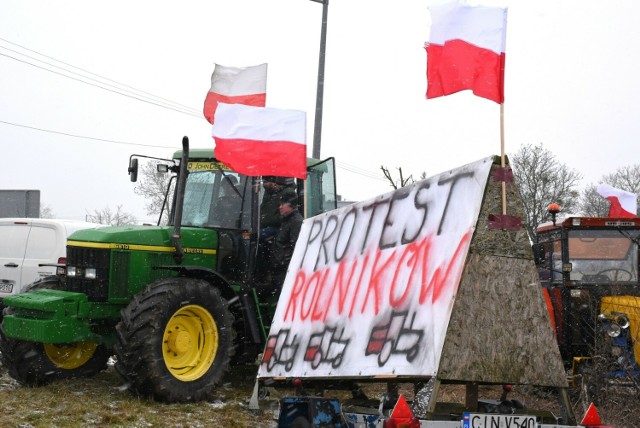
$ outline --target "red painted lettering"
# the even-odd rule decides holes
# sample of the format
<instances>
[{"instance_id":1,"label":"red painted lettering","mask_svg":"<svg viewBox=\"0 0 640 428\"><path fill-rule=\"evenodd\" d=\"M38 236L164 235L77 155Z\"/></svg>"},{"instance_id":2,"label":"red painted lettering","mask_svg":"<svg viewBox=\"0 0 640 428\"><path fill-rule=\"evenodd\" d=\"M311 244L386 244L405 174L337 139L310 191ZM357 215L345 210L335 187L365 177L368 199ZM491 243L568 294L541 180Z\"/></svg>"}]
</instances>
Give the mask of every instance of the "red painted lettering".
<instances>
[{"instance_id":1,"label":"red painted lettering","mask_svg":"<svg viewBox=\"0 0 640 428\"><path fill-rule=\"evenodd\" d=\"M345 261L341 261L338 266L336 276L333 283L333 287L329 296L329 300L327 302L327 308L330 308L334 297L337 293L338 315L342 314L353 277L355 269L358 264L356 259L352 264L346 283L344 277L347 263ZM327 316L330 310L325 310L323 321L326 322Z\"/></svg>"},{"instance_id":2,"label":"red painted lettering","mask_svg":"<svg viewBox=\"0 0 640 428\"><path fill-rule=\"evenodd\" d=\"M361 313L364 313L370 295L373 291L374 315L378 314L381 302L381 289L384 285L382 279L382 277L391 262L395 257L395 249L385 262L378 267L382 252L379 250L376 251L376 258L373 267L368 289L361 308Z\"/></svg>"},{"instance_id":3,"label":"red painted lettering","mask_svg":"<svg viewBox=\"0 0 640 428\"><path fill-rule=\"evenodd\" d=\"M290 311L291 309L291 321L295 320L296 304L296 300L304 287L306 282L306 274L302 271L298 271L296 275L293 287L291 293L289 297L289 301L285 313L284 320L287 320Z\"/></svg>"}]
</instances>

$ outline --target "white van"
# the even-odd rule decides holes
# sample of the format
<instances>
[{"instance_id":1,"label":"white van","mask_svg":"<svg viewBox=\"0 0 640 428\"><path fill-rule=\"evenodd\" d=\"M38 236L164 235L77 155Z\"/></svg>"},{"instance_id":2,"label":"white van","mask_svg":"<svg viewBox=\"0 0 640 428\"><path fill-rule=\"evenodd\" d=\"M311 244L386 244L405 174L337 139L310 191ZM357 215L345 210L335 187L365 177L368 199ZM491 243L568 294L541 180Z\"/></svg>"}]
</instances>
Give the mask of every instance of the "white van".
<instances>
[{"instance_id":1,"label":"white van","mask_svg":"<svg viewBox=\"0 0 640 428\"><path fill-rule=\"evenodd\" d=\"M64 264L66 257L66 242L69 235L78 230L103 226L99 224L70 220L29 218L0 218L0 300L7 296L22 292L24 287L46 276L55 275L57 270L56 264ZM51 266L39 266L42 264L48 264Z\"/></svg>"}]
</instances>

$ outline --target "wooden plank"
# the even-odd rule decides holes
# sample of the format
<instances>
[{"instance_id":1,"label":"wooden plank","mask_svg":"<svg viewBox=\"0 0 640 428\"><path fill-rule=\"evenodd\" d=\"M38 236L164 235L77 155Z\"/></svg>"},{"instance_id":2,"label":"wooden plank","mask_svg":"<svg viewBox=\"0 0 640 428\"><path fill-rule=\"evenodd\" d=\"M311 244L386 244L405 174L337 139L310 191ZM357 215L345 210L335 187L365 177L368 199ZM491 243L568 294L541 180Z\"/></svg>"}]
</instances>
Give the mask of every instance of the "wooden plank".
<instances>
[{"instance_id":1,"label":"wooden plank","mask_svg":"<svg viewBox=\"0 0 640 428\"><path fill-rule=\"evenodd\" d=\"M566 379L560 356L538 282L537 273L530 260L471 254L465 267L450 321L437 377L444 380L541 385L558 387L566 385Z\"/></svg>"}]
</instances>

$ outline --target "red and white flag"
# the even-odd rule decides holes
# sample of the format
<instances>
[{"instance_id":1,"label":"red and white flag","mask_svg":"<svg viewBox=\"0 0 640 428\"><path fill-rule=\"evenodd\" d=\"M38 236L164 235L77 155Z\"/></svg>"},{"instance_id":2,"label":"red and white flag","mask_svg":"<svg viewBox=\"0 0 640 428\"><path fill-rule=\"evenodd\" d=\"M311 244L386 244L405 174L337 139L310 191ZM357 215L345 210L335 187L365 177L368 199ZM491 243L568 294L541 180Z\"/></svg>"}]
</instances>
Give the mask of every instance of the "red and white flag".
<instances>
[{"instance_id":1,"label":"red and white flag","mask_svg":"<svg viewBox=\"0 0 640 428\"><path fill-rule=\"evenodd\" d=\"M427 79L428 83L426 96L428 99L448 95L465 90L472 90L475 95L503 104L504 99L504 78L507 8L471 6L454 1L430 7L432 21L429 42L425 44L427 55Z\"/></svg>"},{"instance_id":2,"label":"red and white flag","mask_svg":"<svg viewBox=\"0 0 640 428\"><path fill-rule=\"evenodd\" d=\"M203 113L206 119L211 123L213 122L216 109L219 102L230 104L241 104L264 107L266 102L267 63L248 67L229 67L216 64L211 79L211 87L205 98Z\"/></svg>"},{"instance_id":3,"label":"red and white flag","mask_svg":"<svg viewBox=\"0 0 640 428\"><path fill-rule=\"evenodd\" d=\"M618 189L606 184L601 184L596 188L598 194L610 201L609 217L628 218L637 218L637 195L633 193Z\"/></svg>"},{"instance_id":4,"label":"red and white flag","mask_svg":"<svg viewBox=\"0 0 640 428\"><path fill-rule=\"evenodd\" d=\"M219 103L215 115L212 132L216 144L214 152L216 158L236 171L251 176L267 175L306 178L306 113L302 111L249 106L240 104L231 104Z\"/></svg>"}]
</instances>

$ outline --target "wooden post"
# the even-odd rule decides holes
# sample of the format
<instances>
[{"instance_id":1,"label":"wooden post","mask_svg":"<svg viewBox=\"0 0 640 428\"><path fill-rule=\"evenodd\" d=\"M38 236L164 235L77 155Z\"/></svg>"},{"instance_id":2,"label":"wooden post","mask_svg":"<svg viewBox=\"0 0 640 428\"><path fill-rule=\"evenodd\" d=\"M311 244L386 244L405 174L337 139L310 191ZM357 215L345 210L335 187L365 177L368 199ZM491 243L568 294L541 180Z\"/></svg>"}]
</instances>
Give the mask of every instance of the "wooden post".
<instances>
[{"instance_id":1,"label":"wooden post","mask_svg":"<svg viewBox=\"0 0 640 428\"><path fill-rule=\"evenodd\" d=\"M504 103L500 103L500 128L501 150L501 167L504 171L506 165L505 158L505 152L504 129ZM506 182L502 180L502 214L506 215L507 211L506 190Z\"/></svg>"}]
</instances>

